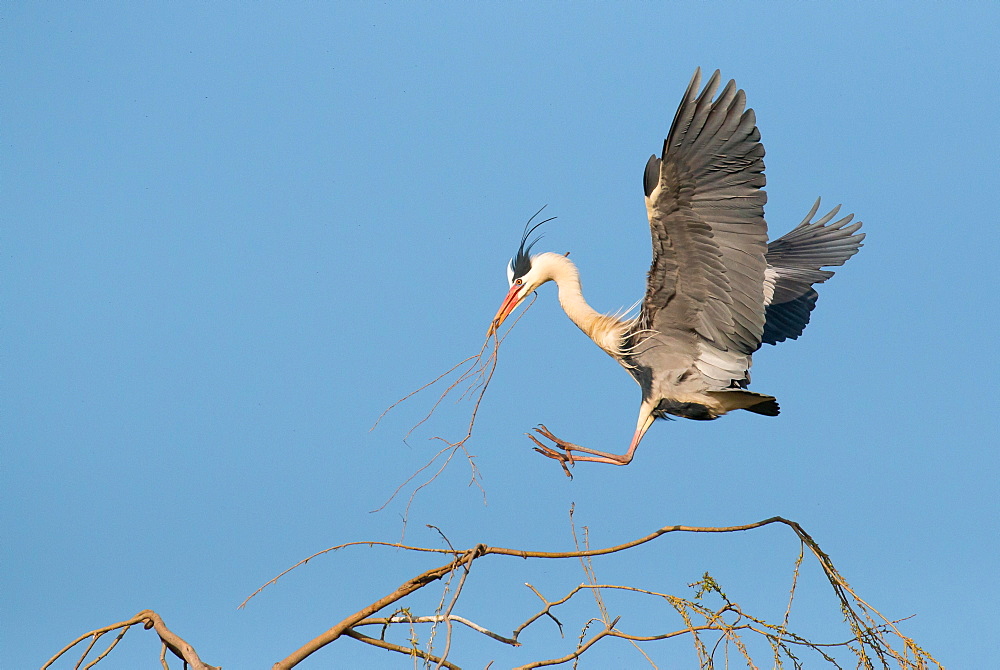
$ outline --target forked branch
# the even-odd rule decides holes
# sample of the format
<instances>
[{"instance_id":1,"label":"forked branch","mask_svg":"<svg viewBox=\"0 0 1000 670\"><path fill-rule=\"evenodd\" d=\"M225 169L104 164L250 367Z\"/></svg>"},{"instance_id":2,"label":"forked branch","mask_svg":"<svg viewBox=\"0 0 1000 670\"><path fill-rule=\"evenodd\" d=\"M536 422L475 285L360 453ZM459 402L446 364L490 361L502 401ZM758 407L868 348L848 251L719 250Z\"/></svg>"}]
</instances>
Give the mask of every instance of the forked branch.
<instances>
[{"instance_id":1,"label":"forked branch","mask_svg":"<svg viewBox=\"0 0 1000 670\"><path fill-rule=\"evenodd\" d=\"M154 629L162 642L164 654L167 649L193 670L221 670L221 668L204 663L191 645L167 627L160 616L152 610L143 610L130 619L85 633L67 645L44 664L40 670L47 670L54 663L73 648L89 638L90 642L84 650L75 667L91 668L107 656L132 626L142 624L145 629ZM116 630L120 631L106 650L85 666L83 665L98 640L106 634ZM166 668L166 661L162 662Z\"/></svg>"},{"instance_id":2,"label":"forked branch","mask_svg":"<svg viewBox=\"0 0 1000 670\"><path fill-rule=\"evenodd\" d=\"M603 589L627 590L665 599L683 618L685 626L677 630L651 635L637 635L618 630L616 618L610 621L601 601L603 629L577 644L576 649L562 657L529 663L523 668L535 668L568 662L578 658L603 638L615 637L639 643L690 635L703 662L714 654L700 639L699 633L714 632L721 634L719 642L731 643L752 665L749 653L739 637L740 631L753 631L769 640L780 665L779 653L793 660L792 645L815 649L827 662L836 663L821 647L848 647L858 656L860 667L874 668L876 663L888 669L890 660L906 670L923 670L932 666L941 667L935 660L896 628L896 622L886 618L858 596L836 570L830 558L798 523L781 517L773 517L758 522L726 527L666 526L636 540L605 548L579 548L566 552L534 551L482 545L460 552L447 564L431 569L406 582L391 593L346 618L275 665L273 670L287 670L322 647L345 635L363 639L354 627L380 624L384 630L395 624L436 624L457 622L505 644L517 645L520 633L540 618L547 617L563 627L551 610L585 589L597 594ZM509 636L498 634L453 613L458 591L446 611L426 616L414 616L397 604L408 595L456 571L466 571L475 560L488 555L509 556L524 559L584 559L622 552L649 542L669 533L730 533L756 529L772 524L781 524L791 528L818 561L837 596L853 635L848 641L833 643L813 643L789 631L787 612L780 624L771 624L743 612L739 606L729 600L708 574L697 584L699 591L694 601L627 585L598 584L592 566L584 564L588 583L579 585L562 598L548 602L535 587L528 585L544 603L544 608L515 628ZM378 646L421 657L442 667L453 667L447 659L449 648L439 657L422 650L418 654L415 645L405 647L380 640ZM723 605L715 611L697 602L704 593L715 593L723 599ZM452 553L447 550L405 546L399 543L373 543L413 551ZM393 615L376 618L372 615L391 605L397 608ZM887 638L887 634L902 642L903 648L898 650ZM792 598L801 556L796 562ZM727 613L735 617L735 621L726 621ZM694 616L703 619L703 623L695 623Z\"/></svg>"},{"instance_id":3,"label":"forked branch","mask_svg":"<svg viewBox=\"0 0 1000 670\"><path fill-rule=\"evenodd\" d=\"M556 623L561 634L564 627L553 611L584 591L594 595L600 615L584 623L575 646L562 656L529 662L521 668L536 668L572 662L582 657L607 637L629 640L643 656L647 655L639 644L687 636L693 643L701 667L715 667L714 658L720 647L742 658L749 667L757 667L741 635L753 634L765 638L773 651L775 667L782 667L785 659L798 668L803 667L795 650L811 650L832 666L841 667L832 655L835 648L851 650L859 668L917 670L942 667L934 658L898 629L898 621L889 620L856 594L834 567L830 558L799 524L778 516L757 522L727 527L665 526L637 540L602 548L589 548L585 540L570 552L536 551L479 545L466 550L424 548L384 542L353 542L320 552L282 573L257 590L248 600L291 570L323 553L356 545L392 547L408 551L447 554L450 560L403 582L395 589L341 620L273 665L273 670L289 670L341 636L424 661L427 667L458 668L450 657L452 644L451 627L455 623L510 647L520 647L519 634L544 617ZM795 563L790 599L794 597L804 546L815 557L835 593L852 634L843 641L813 642L789 629L790 602L781 621L772 624L741 609L708 574L692 585L697 593L689 599L638 586L598 582L592 558L626 551L671 533L726 533L747 531L778 523L792 529L801 542ZM586 581L559 598L550 601L535 586L527 585L543 603L542 608L514 628L510 634L501 634L456 612L463 589L472 589L469 568L476 560L490 555L532 559L576 559L582 561ZM75 647L89 640L75 667L91 668L108 655L130 627L139 624L155 630L163 644L163 653L169 650L194 670L219 670L202 662L191 646L167 628L157 613L147 609L130 619L86 633L67 645L42 667L46 670ZM684 622L676 629L639 633L622 629L600 594L614 589L664 601ZM419 590L443 580L444 585L434 614L413 614L403 601ZM390 629L397 626L432 626L428 644L419 645L414 632L406 645L385 639ZM101 638L117 630L117 634L104 651L85 664ZM432 646L435 628L440 626L445 630L444 650L436 651ZM378 636L363 634L358 628L382 627ZM702 599L710 596L721 602L711 607Z\"/></svg>"}]
</instances>

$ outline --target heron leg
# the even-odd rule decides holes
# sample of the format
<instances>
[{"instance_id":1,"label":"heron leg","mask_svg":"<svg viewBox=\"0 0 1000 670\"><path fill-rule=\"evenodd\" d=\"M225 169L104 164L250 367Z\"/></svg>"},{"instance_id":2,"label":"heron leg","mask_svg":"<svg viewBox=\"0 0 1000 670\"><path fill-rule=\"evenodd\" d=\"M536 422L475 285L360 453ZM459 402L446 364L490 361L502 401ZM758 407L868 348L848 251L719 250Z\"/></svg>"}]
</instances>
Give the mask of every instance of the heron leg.
<instances>
[{"instance_id":1,"label":"heron leg","mask_svg":"<svg viewBox=\"0 0 1000 670\"><path fill-rule=\"evenodd\" d=\"M597 462L618 465L626 465L631 461L635 450L638 445L638 440L634 438L629 450L624 454L613 454L592 449L563 440L555 436L544 424L535 427L534 432L552 442L553 446L547 445L529 432L528 436L537 446L534 450L544 456L559 461L564 471L568 476L572 477L568 466L572 466L579 461Z\"/></svg>"}]
</instances>

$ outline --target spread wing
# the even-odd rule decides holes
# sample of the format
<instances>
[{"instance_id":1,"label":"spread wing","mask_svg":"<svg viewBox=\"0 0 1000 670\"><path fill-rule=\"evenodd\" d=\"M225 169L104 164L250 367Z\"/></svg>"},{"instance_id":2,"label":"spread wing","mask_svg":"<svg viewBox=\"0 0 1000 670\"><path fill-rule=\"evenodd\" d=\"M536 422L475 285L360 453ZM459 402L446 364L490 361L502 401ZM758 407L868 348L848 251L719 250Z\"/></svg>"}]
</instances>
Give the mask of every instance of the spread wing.
<instances>
[{"instance_id":1,"label":"spread wing","mask_svg":"<svg viewBox=\"0 0 1000 670\"><path fill-rule=\"evenodd\" d=\"M818 198L811 210L796 228L768 245L766 256L767 266L764 289L766 317L762 341L771 344L798 337L809 322L810 314L819 296L812 286L825 281L834 275L833 271L820 269L825 267L842 265L859 250L866 234L856 232L863 226L860 221L852 224L853 214L830 223L840 210L839 205L816 221L812 221L821 204Z\"/></svg>"},{"instance_id":2,"label":"spread wing","mask_svg":"<svg viewBox=\"0 0 1000 670\"><path fill-rule=\"evenodd\" d=\"M699 95L700 69L695 72L674 119L660 158L652 156L646 166L644 185L654 253L639 323L656 332L658 341L691 351L693 362L704 375L724 388L745 378L751 355L760 345L764 326L763 293L767 229L762 210L765 203L763 149L752 109L745 109L745 95L731 80L713 101L721 77L716 70Z\"/></svg>"}]
</instances>

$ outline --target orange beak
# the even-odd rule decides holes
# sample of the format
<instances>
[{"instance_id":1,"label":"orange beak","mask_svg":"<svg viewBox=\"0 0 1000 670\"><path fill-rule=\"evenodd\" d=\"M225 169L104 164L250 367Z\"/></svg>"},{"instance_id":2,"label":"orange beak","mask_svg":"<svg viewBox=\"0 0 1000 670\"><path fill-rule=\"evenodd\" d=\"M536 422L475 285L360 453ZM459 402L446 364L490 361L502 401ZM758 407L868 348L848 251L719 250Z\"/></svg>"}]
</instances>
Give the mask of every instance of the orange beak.
<instances>
[{"instance_id":1,"label":"orange beak","mask_svg":"<svg viewBox=\"0 0 1000 670\"><path fill-rule=\"evenodd\" d=\"M487 333L487 337L492 336L509 315L520 303L524 299L519 294L523 286L515 284L508 292L501 306L492 321Z\"/></svg>"}]
</instances>

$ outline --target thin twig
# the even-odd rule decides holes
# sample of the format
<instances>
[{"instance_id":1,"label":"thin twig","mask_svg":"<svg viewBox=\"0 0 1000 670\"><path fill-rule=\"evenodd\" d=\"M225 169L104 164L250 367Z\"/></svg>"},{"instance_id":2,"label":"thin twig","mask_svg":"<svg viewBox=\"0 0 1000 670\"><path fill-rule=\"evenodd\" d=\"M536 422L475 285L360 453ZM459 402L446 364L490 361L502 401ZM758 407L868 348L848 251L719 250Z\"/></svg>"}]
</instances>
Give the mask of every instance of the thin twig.
<instances>
[{"instance_id":1,"label":"thin twig","mask_svg":"<svg viewBox=\"0 0 1000 670\"><path fill-rule=\"evenodd\" d=\"M794 565L791 586L789 592L789 596L786 608L776 640L772 640L772 646L775 656L775 663L780 666L780 650L783 649L783 638L788 628L793 603L796 592L798 579L802 563L804 558L805 544L800 539L800 549Z\"/></svg>"},{"instance_id":2,"label":"thin twig","mask_svg":"<svg viewBox=\"0 0 1000 670\"><path fill-rule=\"evenodd\" d=\"M131 627L130 625L126 625L119 633L107 648L90 663L83 668L83 670L90 670L109 654L117 645Z\"/></svg>"},{"instance_id":3,"label":"thin twig","mask_svg":"<svg viewBox=\"0 0 1000 670\"><path fill-rule=\"evenodd\" d=\"M117 642L132 625L142 623L146 629L154 629L164 646L164 655L167 648L193 670L220 670L219 668L204 663L191 645L167 627L160 616L152 610L143 610L130 619L97 629L80 636L67 645L51 658L40 669L46 670L57 660L68 651L88 637L93 638L84 655L77 664L76 668L80 667L99 637L111 631L119 629L123 629L119 636L103 654L87 667L92 667L112 650ZM162 664L166 667L165 656Z\"/></svg>"},{"instance_id":4,"label":"thin twig","mask_svg":"<svg viewBox=\"0 0 1000 670\"><path fill-rule=\"evenodd\" d=\"M355 628L366 625L380 625L384 627L396 623L441 623L446 617L442 615L421 616L397 615L391 617L371 618L365 619L355 624ZM482 634L509 645L516 646L522 646L516 639L505 637L463 617L451 613L447 618L451 620L462 624Z\"/></svg>"},{"instance_id":5,"label":"thin twig","mask_svg":"<svg viewBox=\"0 0 1000 670\"><path fill-rule=\"evenodd\" d=\"M375 430L381 421L391 410L411 397L432 386L458 368L470 361L479 358L482 354L482 349L478 354L470 356L456 364L451 368L434 379L413 391L396 401L383 411L369 430L370 433Z\"/></svg>"},{"instance_id":6,"label":"thin twig","mask_svg":"<svg viewBox=\"0 0 1000 670\"><path fill-rule=\"evenodd\" d=\"M531 583L524 583L546 606L539 612L514 629L512 638L517 639L521 631L542 616L548 616L557 625L561 637L564 637L563 628L562 624L551 612L552 607L565 602L569 600L582 586L576 588L563 598L557 601L549 602Z\"/></svg>"},{"instance_id":7,"label":"thin twig","mask_svg":"<svg viewBox=\"0 0 1000 670\"><path fill-rule=\"evenodd\" d=\"M74 667L74 670L78 670L92 650L98 640L103 634L94 634L92 638L87 646L84 650L79 660Z\"/></svg>"},{"instance_id":8,"label":"thin twig","mask_svg":"<svg viewBox=\"0 0 1000 670\"><path fill-rule=\"evenodd\" d=\"M280 573L258 588L239 605L236 609L243 609L249 601L269 586L277 582L282 577L299 567L322 555L340 550L349 547L363 545L371 547L378 546L383 546L419 552L447 554L458 553L450 550L409 546L398 543L378 541L356 541L341 544L319 551L300 561Z\"/></svg>"},{"instance_id":9,"label":"thin twig","mask_svg":"<svg viewBox=\"0 0 1000 670\"><path fill-rule=\"evenodd\" d=\"M439 670L450 652L452 641L452 614L470 571L472 562L471 561L462 565L462 574L453 596L444 614L444 618L446 626L446 639L445 648L437 667Z\"/></svg>"},{"instance_id":10,"label":"thin twig","mask_svg":"<svg viewBox=\"0 0 1000 670\"><path fill-rule=\"evenodd\" d=\"M431 662L438 662L438 667L448 668L450 670L460 670L459 666L455 665L415 647L403 647L377 638L373 638L362 634L352 629L346 629L343 634L344 635L377 647L404 654L419 657Z\"/></svg>"},{"instance_id":11,"label":"thin twig","mask_svg":"<svg viewBox=\"0 0 1000 670\"><path fill-rule=\"evenodd\" d=\"M721 630L720 628L709 625L677 630L660 635L646 636L638 636L626 634L609 628L600 631L572 652L560 658L539 661L516 667L516 670L526 670L565 663L578 658L598 641L608 636L634 641L654 641L668 639L690 633L694 630L706 631L711 630Z\"/></svg>"},{"instance_id":12,"label":"thin twig","mask_svg":"<svg viewBox=\"0 0 1000 670\"><path fill-rule=\"evenodd\" d=\"M141 616L137 615L131 619L106 626L81 635L65 646L46 662L41 668L41 670L46 670L59 658L82 641L92 636L99 637L108 632L122 628L128 629L132 625L142 622ZM92 648L93 644L92 642L88 649ZM81 658L81 662L85 659Z\"/></svg>"},{"instance_id":13,"label":"thin twig","mask_svg":"<svg viewBox=\"0 0 1000 670\"><path fill-rule=\"evenodd\" d=\"M450 452L438 470L410 493L403 514L403 527L402 532L404 537L410 509L417 493L435 481L451 461L454 455L460 450L465 454L471 470L470 484L479 488L486 503L486 492L480 481L479 471L474 461L475 456L468 451L466 444L472 436L478 412L497 365L499 348L505 338L534 303L537 293L532 298L503 334L496 333L485 341L478 354L466 358L429 382L395 402L381 414L371 429L374 429L386 414L401 403L437 383L464 365L471 363L437 398L426 415L410 428L403 438L404 443L415 430L429 420L446 397L458 386L472 379L468 387L460 394L459 401L471 395L475 395L465 436L457 441L452 441L440 436L430 438L446 444L429 461L412 474L392 492L385 502L373 511L382 511L421 473L433 465L443 453ZM494 344L489 356L483 359L490 343Z\"/></svg>"}]
</instances>

